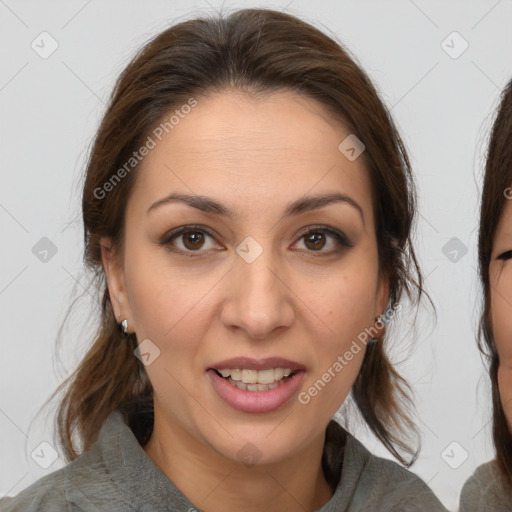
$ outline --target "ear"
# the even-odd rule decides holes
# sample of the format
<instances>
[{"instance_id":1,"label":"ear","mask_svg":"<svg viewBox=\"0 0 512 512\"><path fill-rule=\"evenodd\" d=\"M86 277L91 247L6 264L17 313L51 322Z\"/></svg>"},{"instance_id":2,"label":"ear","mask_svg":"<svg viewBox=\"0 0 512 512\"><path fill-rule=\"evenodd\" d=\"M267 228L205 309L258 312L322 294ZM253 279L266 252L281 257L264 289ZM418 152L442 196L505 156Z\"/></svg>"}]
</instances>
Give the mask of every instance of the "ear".
<instances>
[{"instance_id":1,"label":"ear","mask_svg":"<svg viewBox=\"0 0 512 512\"><path fill-rule=\"evenodd\" d=\"M389 292L390 288L389 281L389 277L387 273L381 273L377 284L375 306L374 313L374 317L372 320L373 328L378 330L378 334L376 336L378 340L384 335L386 330L386 326L377 321L378 317L384 313L386 309L387 305L389 301Z\"/></svg>"},{"instance_id":2,"label":"ear","mask_svg":"<svg viewBox=\"0 0 512 512\"><path fill-rule=\"evenodd\" d=\"M116 321L119 325L126 318L128 322L128 333L133 332L133 319L131 313L128 297L125 285L123 265L120 262L120 258L113 252L112 245L110 238L103 237L100 239L101 255L102 261L107 281L110 299L113 308Z\"/></svg>"},{"instance_id":3,"label":"ear","mask_svg":"<svg viewBox=\"0 0 512 512\"><path fill-rule=\"evenodd\" d=\"M386 310L389 301L390 285L390 280L389 276L387 272L383 272L379 277L377 286L374 316L377 317L383 314Z\"/></svg>"}]
</instances>

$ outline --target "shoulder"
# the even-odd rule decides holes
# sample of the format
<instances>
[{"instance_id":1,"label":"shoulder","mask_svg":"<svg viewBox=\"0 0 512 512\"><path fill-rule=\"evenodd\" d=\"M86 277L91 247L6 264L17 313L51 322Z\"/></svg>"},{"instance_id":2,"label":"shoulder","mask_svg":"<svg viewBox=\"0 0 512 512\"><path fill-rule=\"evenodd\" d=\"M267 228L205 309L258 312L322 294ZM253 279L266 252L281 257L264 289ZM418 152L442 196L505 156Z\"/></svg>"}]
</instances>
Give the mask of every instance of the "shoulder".
<instances>
[{"instance_id":1,"label":"shoulder","mask_svg":"<svg viewBox=\"0 0 512 512\"><path fill-rule=\"evenodd\" d=\"M86 451L63 467L41 478L15 496L0 498L0 512L58 512L62 511L101 512L113 510L120 512L147 509L147 496L142 496L146 490L155 484L158 477L161 487L165 489L169 481L150 460L143 451L121 412L115 409L102 424L97 441Z\"/></svg>"},{"instance_id":2,"label":"shoulder","mask_svg":"<svg viewBox=\"0 0 512 512\"><path fill-rule=\"evenodd\" d=\"M501 478L497 463L493 460L478 466L473 473L464 484L460 496L460 512L510 511L512 508L512 489L507 489L505 484Z\"/></svg>"},{"instance_id":3,"label":"shoulder","mask_svg":"<svg viewBox=\"0 0 512 512\"><path fill-rule=\"evenodd\" d=\"M55 512L75 510L98 512L102 510L96 506L98 495L107 495L112 493L110 479L104 466L97 445L61 468L39 479L13 497L4 497L0 499L0 512Z\"/></svg>"},{"instance_id":4,"label":"shoulder","mask_svg":"<svg viewBox=\"0 0 512 512\"><path fill-rule=\"evenodd\" d=\"M430 488L419 476L395 462L375 455L369 452L363 444L350 434L347 436L347 465L344 469L346 477L355 479L354 492L357 501L357 495L361 495L361 506L361 510L381 510L397 512L403 511L412 512L426 511L431 512L446 512L446 508L442 504Z\"/></svg>"},{"instance_id":5,"label":"shoulder","mask_svg":"<svg viewBox=\"0 0 512 512\"><path fill-rule=\"evenodd\" d=\"M4 497L0 499L0 512L12 512L61 511L67 511L66 498L65 500L64 467L54 472L41 478L15 496L13 497Z\"/></svg>"}]
</instances>

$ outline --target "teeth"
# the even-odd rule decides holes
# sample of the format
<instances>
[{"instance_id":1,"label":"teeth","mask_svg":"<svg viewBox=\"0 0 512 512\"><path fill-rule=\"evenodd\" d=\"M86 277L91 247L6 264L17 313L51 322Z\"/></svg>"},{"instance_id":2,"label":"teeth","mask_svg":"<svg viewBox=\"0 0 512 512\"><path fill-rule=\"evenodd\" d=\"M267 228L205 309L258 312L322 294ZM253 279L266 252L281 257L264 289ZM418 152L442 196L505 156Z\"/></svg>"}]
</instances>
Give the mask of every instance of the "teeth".
<instances>
[{"instance_id":1,"label":"teeth","mask_svg":"<svg viewBox=\"0 0 512 512\"><path fill-rule=\"evenodd\" d=\"M233 381L232 379L232 383L238 388L242 390L247 390L247 385L243 383L240 381Z\"/></svg>"},{"instance_id":2,"label":"teeth","mask_svg":"<svg viewBox=\"0 0 512 512\"><path fill-rule=\"evenodd\" d=\"M292 373L292 369L277 368L273 369L258 370L246 369L222 369L217 371L225 378L231 377L237 387L240 387L235 383L240 382L249 387L247 388L256 386L256 389L248 389L251 390L256 391L258 385L270 385L274 383L278 383L281 379L287 377Z\"/></svg>"},{"instance_id":3,"label":"teeth","mask_svg":"<svg viewBox=\"0 0 512 512\"><path fill-rule=\"evenodd\" d=\"M282 382L274 382L270 384L246 384L241 381L236 381L229 377L226 379L233 385L239 389L245 391L268 391L274 389L283 384Z\"/></svg>"},{"instance_id":4,"label":"teeth","mask_svg":"<svg viewBox=\"0 0 512 512\"><path fill-rule=\"evenodd\" d=\"M243 369L241 373L241 379L243 383L248 384L256 384L258 381L258 371L256 370L249 370Z\"/></svg>"},{"instance_id":5,"label":"teeth","mask_svg":"<svg viewBox=\"0 0 512 512\"><path fill-rule=\"evenodd\" d=\"M274 377L274 369L267 369L265 370L261 370L257 372L257 382L260 384L269 384L273 382L274 382L275 378ZM243 376L243 371L242 373L242 378Z\"/></svg>"}]
</instances>

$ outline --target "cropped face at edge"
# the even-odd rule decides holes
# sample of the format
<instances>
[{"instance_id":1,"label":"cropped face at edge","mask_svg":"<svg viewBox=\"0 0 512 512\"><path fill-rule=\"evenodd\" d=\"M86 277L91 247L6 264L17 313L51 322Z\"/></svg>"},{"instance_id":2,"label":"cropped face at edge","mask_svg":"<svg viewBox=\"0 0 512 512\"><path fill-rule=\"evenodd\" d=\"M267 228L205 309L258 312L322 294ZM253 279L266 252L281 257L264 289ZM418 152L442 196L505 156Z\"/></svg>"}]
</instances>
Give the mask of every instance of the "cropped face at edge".
<instances>
[{"instance_id":1,"label":"cropped face at edge","mask_svg":"<svg viewBox=\"0 0 512 512\"><path fill-rule=\"evenodd\" d=\"M501 400L509 425L512 431L512 290L512 200L506 200L494 238L489 270L491 306L490 311L490 318L493 334L500 363L498 371L498 381Z\"/></svg>"},{"instance_id":2,"label":"cropped face at edge","mask_svg":"<svg viewBox=\"0 0 512 512\"><path fill-rule=\"evenodd\" d=\"M139 343L146 339L161 352L146 368L154 390L155 412L161 414L172 432L194 445L236 461L241 459L239 451L249 442L257 448L259 463L273 463L295 454L323 435L326 425L346 398L361 367L365 346L357 337L372 325L387 305L389 286L378 272L378 254L373 214L370 179L362 157L349 161L337 147L351 133L328 114L318 102L282 90L262 100L231 92L197 99L198 104L161 138L141 163L126 213L124 262L120 268L102 251L114 310L119 321L126 318ZM204 211L178 200L164 200L171 194L207 197L233 214L221 215L216 207ZM292 214L285 212L292 203L322 194L340 194L342 199L313 209L296 207ZM238 386L261 386L258 391L241 391ZM249 358L242 361L227 361L233 358Z\"/></svg>"}]
</instances>

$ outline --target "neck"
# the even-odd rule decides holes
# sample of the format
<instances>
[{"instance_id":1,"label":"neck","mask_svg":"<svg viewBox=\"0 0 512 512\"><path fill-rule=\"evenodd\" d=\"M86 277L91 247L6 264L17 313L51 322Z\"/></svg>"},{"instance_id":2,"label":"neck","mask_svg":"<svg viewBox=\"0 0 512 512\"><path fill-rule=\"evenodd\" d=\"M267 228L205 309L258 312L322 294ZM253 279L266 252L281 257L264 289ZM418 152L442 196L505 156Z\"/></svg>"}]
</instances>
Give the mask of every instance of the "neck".
<instances>
[{"instance_id":1,"label":"neck","mask_svg":"<svg viewBox=\"0 0 512 512\"><path fill-rule=\"evenodd\" d=\"M182 493L194 504L206 512L238 512L242 510L249 512L282 512L282 510L297 510L303 512L311 512L320 508L330 500L333 493L325 478L322 468L321 461L324 443L324 435L320 436L299 453L294 455L279 463L262 465L258 464L250 466L223 457L211 447L200 443L187 432L160 420L159 416L155 414L154 428L150 440L142 449Z\"/></svg>"}]
</instances>

